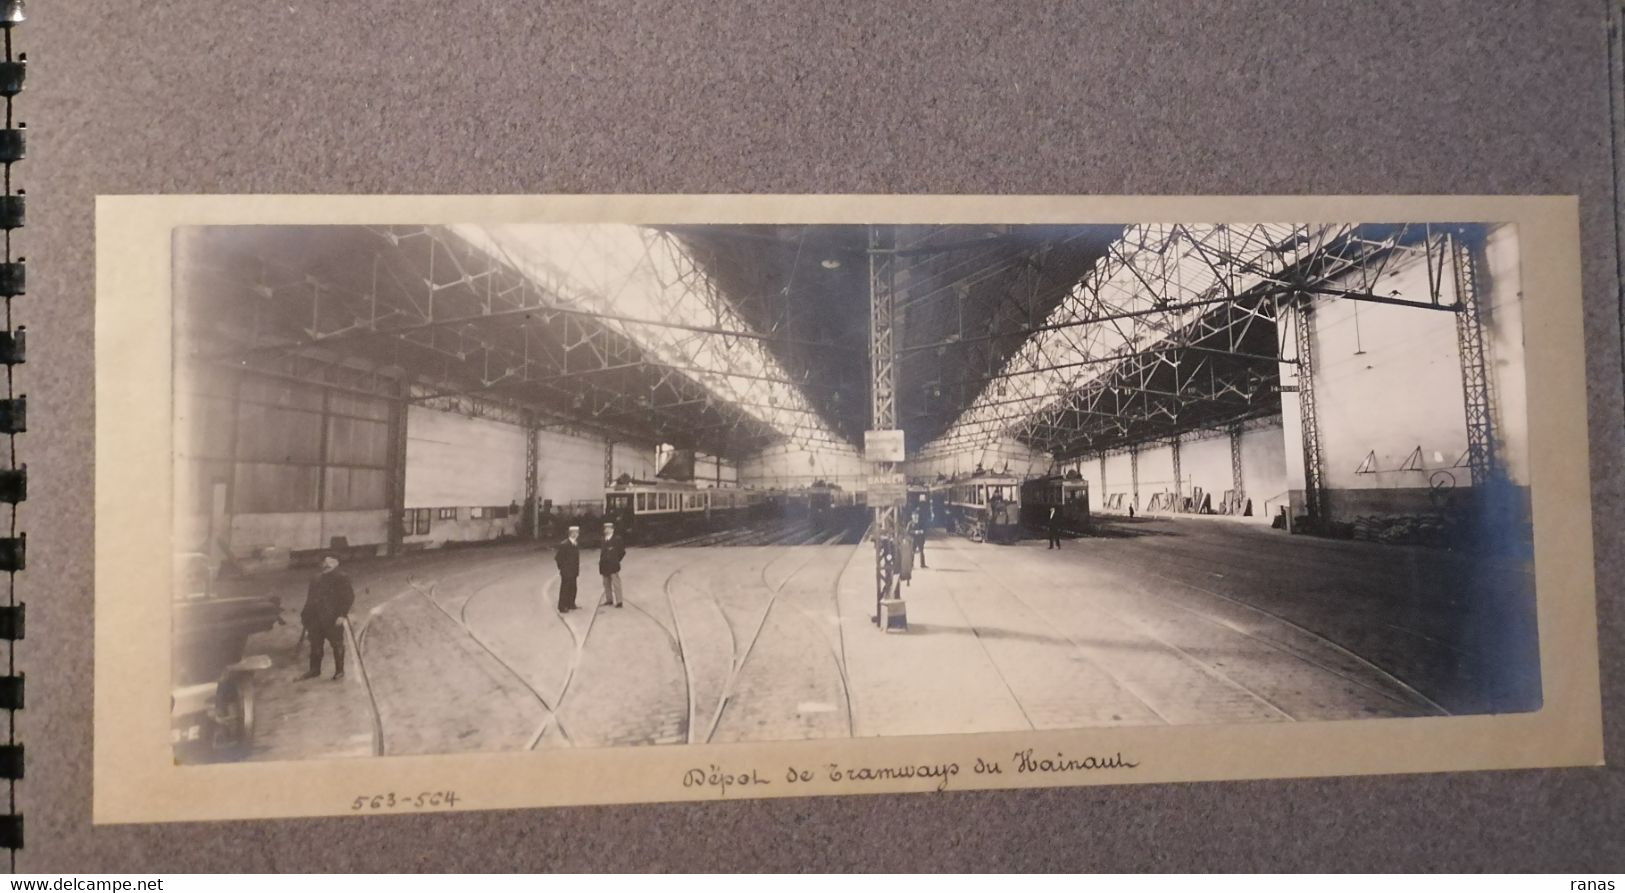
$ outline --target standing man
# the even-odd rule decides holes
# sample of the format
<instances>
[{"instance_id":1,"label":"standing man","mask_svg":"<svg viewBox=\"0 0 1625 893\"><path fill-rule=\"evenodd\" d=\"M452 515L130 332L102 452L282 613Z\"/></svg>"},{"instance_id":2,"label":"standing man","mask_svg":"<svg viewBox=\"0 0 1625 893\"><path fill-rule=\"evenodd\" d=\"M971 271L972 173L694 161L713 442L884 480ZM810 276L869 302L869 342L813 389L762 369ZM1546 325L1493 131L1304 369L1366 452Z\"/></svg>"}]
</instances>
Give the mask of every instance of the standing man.
<instances>
[{"instance_id":1,"label":"standing man","mask_svg":"<svg viewBox=\"0 0 1625 893\"><path fill-rule=\"evenodd\" d=\"M569 526L567 539L556 547L555 559L560 578L558 601L558 612L564 613L575 609L577 578L579 574L579 542L580 528L576 526Z\"/></svg>"},{"instance_id":2,"label":"standing man","mask_svg":"<svg viewBox=\"0 0 1625 893\"><path fill-rule=\"evenodd\" d=\"M1049 549L1060 549L1060 536L1061 510L1059 506L1051 505L1048 509L1047 521Z\"/></svg>"},{"instance_id":3,"label":"standing man","mask_svg":"<svg viewBox=\"0 0 1625 893\"><path fill-rule=\"evenodd\" d=\"M923 522L920 511L916 510L912 517L911 531L914 550L918 558L920 568L927 568L925 551L926 526Z\"/></svg>"},{"instance_id":4,"label":"standing man","mask_svg":"<svg viewBox=\"0 0 1625 893\"><path fill-rule=\"evenodd\" d=\"M915 551L913 544L912 528L908 520L904 519L899 531L898 550L898 575L903 584L911 585Z\"/></svg>"},{"instance_id":5,"label":"standing man","mask_svg":"<svg viewBox=\"0 0 1625 893\"><path fill-rule=\"evenodd\" d=\"M310 582L306 601L301 612L301 620L310 642L309 669L302 679L317 678L321 673L325 644L331 642L334 654L335 673L332 678L339 681L344 678L345 639L341 621L345 621L354 601L353 587L347 576L337 570L340 562L336 556L329 554L323 558L319 574Z\"/></svg>"},{"instance_id":6,"label":"standing man","mask_svg":"<svg viewBox=\"0 0 1625 893\"><path fill-rule=\"evenodd\" d=\"M612 605L618 608L623 607L622 588L620 577L621 565L626 553L624 540L616 535L614 523L605 523L603 529L603 539L599 560L599 568L603 581L603 597L600 605Z\"/></svg>"}]
</instances>

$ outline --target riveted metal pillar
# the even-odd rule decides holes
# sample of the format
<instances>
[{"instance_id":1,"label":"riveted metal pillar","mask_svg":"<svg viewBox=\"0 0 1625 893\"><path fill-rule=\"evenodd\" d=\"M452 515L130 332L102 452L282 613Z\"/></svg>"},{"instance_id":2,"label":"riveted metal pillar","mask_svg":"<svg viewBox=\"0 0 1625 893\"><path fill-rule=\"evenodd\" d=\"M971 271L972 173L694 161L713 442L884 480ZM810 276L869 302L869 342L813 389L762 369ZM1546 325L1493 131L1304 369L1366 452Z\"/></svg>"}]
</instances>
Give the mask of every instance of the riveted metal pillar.
<instances>
[{"instance_id":1,"label":"riveted metal pillar","mask_svg":"<svg viewBox=\"0 0 1625 893\"><path fill-rule=\"evenodd\" d=\"M539 429L535 415L527 414L525 418L526 424L526 460L524 491L524 505L529 517L528 526L531 539L538 539L540 535L540 510L539 487Z\"/></svg>"},{"instance_id":2,"label":"riveted metal pillar","mask_svg":"<svg viewBox=\"0 0 1625 893\"><path fill-rule=\"evenodd\" d=\"M1491 480L1498 470L1494 446L1493 412L1477 288L1475 258L1472 246L1458 234L1447 237L1453 267L1457 300L1456 327L1463 387L1467 442L1467 459L1473 483L1480 486Z\"/></svg>"},{"instance_id":3,"label":"riveted metal pillar","mask_svg":"<svg viewBox=\"0 0 1625 893\"><path fill-rule=\"evenodd\" d=\"M1314 312L1312 295L1297 294L1293 302L1293 311L1298 373L1298 394L1305 477L1305 510L1310 519L1321 519L1326 512L1322 455L1316 407L1314 380Z\"/></svg>"},{"instance_id":4,"label":"riveted metal pillar","mask_svg":"<svg viewBox=\"0 0 1625 893\"><path fill-rule=\"evenodd\" d=\"M1131 470L1131 511L1137 509L1139 505L1139 480L1138 457L1139 452L1137 446L1131 446L1129 450Z\"/></svg>"},{"instance_id":5,"label":"riveted metal pillar","mask_svg":"<svg viewBox=\"0 0 1625 893\"><path fill-rule=\"evenodd\" d=\"M388 483L387 488L389 503L389 529L387 533L387 552L392 555L402 553L407 522L405 501L408 428L410 414L408 400L410 387L404 382L399 382L397 396L389 401L388 429L389 443L386 461Z\"/></svg>"},{"instance_id":6,"label":"riveted metal pillar","mask_svg":"<svg viewBox=\"0 0 1625 893\"><path fill-rule=\"evenodd\" d=\"M1229 433L1229 439L1232 479L1232 494L1230 502L1232 512L1239 515L1244 511L1245 501L1245 493L1241 450L1242 430L1241 425L1231 426Z\"/></svg>"},{"instance_id":7,"label":"riveted metal pillar","mask_svg":"<svg viewBox=\"0 0 1625 893\"><path fill-rule=\"evenodd\" d=\"M894 327L896 318L895 295L895 227L878 225L869 227L870 321L870 340L872 423L873 430L891 430L896 428L896 377ZM875 546L876 622L881 621L880 600L890 596L896 571L898 536L898 511L896 506L889 504L872 506L873 517L872 536ZM878 474L893 472L893 463L877 463L872 470Z\"/></svg>"},{"instance_id":8,"label":"riveted metal pillar","mask_svg":"<svg viewBox=\"0 0 1625 893\"><path fill-rule=\"evenodd\" d=\"M1170 443L1174 484L1173 492L1174 498L1173 511L1183 511L1182 488L1181 451L1181 443L1179 437L1175 436Z\"/></svg>"}]
</instances>

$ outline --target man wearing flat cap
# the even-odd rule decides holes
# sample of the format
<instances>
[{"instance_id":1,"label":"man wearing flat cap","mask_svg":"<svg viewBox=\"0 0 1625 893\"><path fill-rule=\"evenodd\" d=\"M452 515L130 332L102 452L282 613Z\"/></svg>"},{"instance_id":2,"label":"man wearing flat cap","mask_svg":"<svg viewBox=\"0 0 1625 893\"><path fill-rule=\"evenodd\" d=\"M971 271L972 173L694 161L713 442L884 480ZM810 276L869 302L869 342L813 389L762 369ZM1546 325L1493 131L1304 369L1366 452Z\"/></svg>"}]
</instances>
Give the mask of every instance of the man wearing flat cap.
<instances>
[{"instance_id":1,"label":"man wearing flat cap","mask_svg":"<svg viewBox=\"0 0 1625 893\"><path fill-rule=\"evenodd\" d=\"M604 523L599 562L599 568L603 581L603 595L600 606L623 607L622 589L620 574L626 551L623 538L617 535L613 523Z\"/></svg>"},{"instance_id":2,"label":"man wearing flat cap","mask_svg":"<svg viewBox=\"0 0 1625 893\"><path fill-rule=\"evenodd\" d=\"M331 643L334 655L335 672L333 678L338 681L344 678L345 638L341 621L345 620L354 603L353 587L347 576L338 570L339 559L330 554L324 557L319 574L310 582L306 601L301 612L301 620L308 635L310 645L309 670L302 678L309 679L321 675L325 644Z\"/></svg>"}]
</instances>

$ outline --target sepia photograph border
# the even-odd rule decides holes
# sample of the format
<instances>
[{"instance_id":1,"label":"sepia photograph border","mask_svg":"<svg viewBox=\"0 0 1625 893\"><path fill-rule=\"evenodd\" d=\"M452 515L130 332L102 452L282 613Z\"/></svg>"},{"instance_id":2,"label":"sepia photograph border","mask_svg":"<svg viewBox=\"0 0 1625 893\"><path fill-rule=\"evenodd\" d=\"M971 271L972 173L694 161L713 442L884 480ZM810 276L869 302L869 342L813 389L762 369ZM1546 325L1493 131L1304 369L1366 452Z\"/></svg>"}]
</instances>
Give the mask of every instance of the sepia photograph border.
<instances>
[{"instance_id":1,"label":"sepia photograph border","mask_svg":"<svg viewBox=\"0 0 1625 893\"><path fill-rule=\"evenodd\" d=\"M1577 198L1544 196L1433 196L1221 197L712 195L708 196L99 196L96 205L94 723L93 820L96 824L462 811L552 806L1480 770L1602 765L1602 745ZM175 763L169 732L174 467L171 238L175 227L254 224L633 223L844 224L1067 223L1216 222L1505 222L1518 226L1524 302L1530 469L1542 708L1530 713L1287 723L1129 727L707 745L700 744L180 766Z\"/></svg>"}]
</instances>

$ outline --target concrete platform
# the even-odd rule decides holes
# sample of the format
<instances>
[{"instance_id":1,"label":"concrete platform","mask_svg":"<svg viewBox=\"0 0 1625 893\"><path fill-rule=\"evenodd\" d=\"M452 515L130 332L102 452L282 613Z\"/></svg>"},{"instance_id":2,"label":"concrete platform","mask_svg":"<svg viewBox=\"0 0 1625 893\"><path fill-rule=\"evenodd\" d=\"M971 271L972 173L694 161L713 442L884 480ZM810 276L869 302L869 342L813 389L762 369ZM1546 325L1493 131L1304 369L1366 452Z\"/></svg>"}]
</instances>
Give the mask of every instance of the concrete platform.
<instances>
[{"instance_id":1,"label":"concrete platform","mask_svg":"<svg viewBox=\"0 0 1625 893\"><path fill-rule=\"evenodd\" d=\"M625 608L594 608L599 594L592 553L584 554L578 612L558 615L551 551L518 546L465 549L351 566L358 591L356 619L365 669L344 683L293 681L304 660L292 651L293 625L261 637L278 664L265 678L258 759L872 736L1131 725L1301 721L1529 709L1538 706L1538 681L1523 669L1533 662L1532 582L1527 567L1429 549L1310 539L1250 525L1185 518L1108 520L1095 537L1068 540L1056 551L1040 539L991 546L937 534L906 590L909 631L885 634L875 628L870 546L751 546L634 549L624 568ZM292 618L304 595L299 575L251 584L282 589Z\"/></svg>"}]
</instances>

